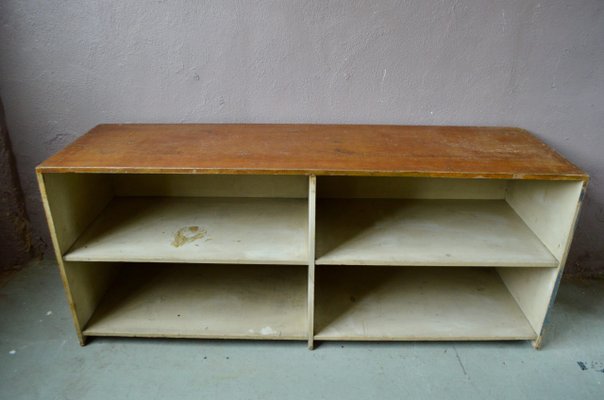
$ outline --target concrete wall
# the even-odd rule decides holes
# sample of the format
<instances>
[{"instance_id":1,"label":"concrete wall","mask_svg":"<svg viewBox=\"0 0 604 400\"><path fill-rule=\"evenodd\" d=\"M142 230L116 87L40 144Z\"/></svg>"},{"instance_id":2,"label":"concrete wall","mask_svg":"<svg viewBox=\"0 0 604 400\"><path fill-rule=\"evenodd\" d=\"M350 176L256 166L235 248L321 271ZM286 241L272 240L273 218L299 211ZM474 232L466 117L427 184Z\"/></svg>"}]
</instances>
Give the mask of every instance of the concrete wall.
<instances>
[{"instance_id":1,"label":"concrete wall","mask_svg":"<svg viewBox=\"0 0 604 400\"><path fill-rule=\"evenodd\" d=\"M6 124L3 105L0 98L0 271L20 266L29 261L34 254L35 250L32 245L29 223L25 210L22 192Z\"/></svg>"},{"instance_id":2,"label":"concrete wall","mask_svg":"<svg viewBox=\"0 0 604 400\"><path fill-rule=\"evenodd\" d=\"M33 166L99 122L288 122L513 125L529 129L593 175L569 264L569 272L589 274L604 270L604 136L604 2L596 0L450 1L259 1L63 1L3 0L0 4L0 84L28 206L36 233L48 241L33 172Z\"/></svg>"}]
</instances>

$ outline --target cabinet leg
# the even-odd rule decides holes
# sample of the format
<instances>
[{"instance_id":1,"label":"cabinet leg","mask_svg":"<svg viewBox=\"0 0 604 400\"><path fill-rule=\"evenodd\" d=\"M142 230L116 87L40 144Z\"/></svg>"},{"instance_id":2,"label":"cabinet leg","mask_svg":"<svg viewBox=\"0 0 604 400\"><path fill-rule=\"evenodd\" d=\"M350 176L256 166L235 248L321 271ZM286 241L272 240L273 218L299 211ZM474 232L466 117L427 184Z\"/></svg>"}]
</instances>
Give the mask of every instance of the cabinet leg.
<instances>
[{"instance_id":1,"label":"cabinet leg","mask_svg":"<svg viewBox=\"0 0 604 400\"><path fill-rule=\"evenodd\" d=\"M543 336L541 335L531 342L531 343L534 349L537 350L541 349L542 344L542 340Z\"/></svg>"},{"instance_id":2,"label":"cabinet leg","mask_svg":"<svg viewBox=\"0 0 604 400\"><path fill-rule=\"evenodd\" d=\"M88 336L82 335L78 335L78 339L81 347L86 346L89 340Z\"/></svg>"}]
</instances>

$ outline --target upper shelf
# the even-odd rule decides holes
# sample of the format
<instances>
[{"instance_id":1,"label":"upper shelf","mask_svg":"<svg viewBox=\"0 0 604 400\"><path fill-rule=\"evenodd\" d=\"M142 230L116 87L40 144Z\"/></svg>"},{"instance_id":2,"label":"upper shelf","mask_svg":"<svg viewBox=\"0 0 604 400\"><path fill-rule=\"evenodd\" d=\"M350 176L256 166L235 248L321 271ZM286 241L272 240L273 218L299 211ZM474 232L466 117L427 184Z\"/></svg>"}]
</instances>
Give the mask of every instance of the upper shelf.
<instances>
[{"instance_id":1,"label":"upper shelf","mask_svg":"<svg viewBox=\"0 0 604 400\"><path fill-rule=\"evenodd\" d=\"M321 199L317 206L317 237L316 248L317 264L348 265L405 265L428 266L496 266L521 267L557 267L558 261L538 238L504 200L409 200L351 199L339 200Z\"/></svg>"},{"instance_id":2,"label":"upper shelf","mask_svg":"<svg viewBox=\"0 0 604 400\"><path fill-rule=\"evenodd\" d=\"M178 198L134 197L130 198L115 198L70 249L64 257L65 261L173 262L210 263L288 264L307 264L307 201L303 199L231 198Z\"/></svg>"},{"instance_id":3,"label":"upper shelf","mask_svg":"<svg viewBox=\"0 0 604 400\"><path fill-rule=\"evenodd\" d=\"M122 124L98 126L36 168L40 173L61 172L170 173L204 174L211 173L237 174L242 173L273 174L359 175L517 179L562 179L587 180L587 175L548 146L526 131L516 128L358 125L183 124Z\"/></svg>"}]
</instances>

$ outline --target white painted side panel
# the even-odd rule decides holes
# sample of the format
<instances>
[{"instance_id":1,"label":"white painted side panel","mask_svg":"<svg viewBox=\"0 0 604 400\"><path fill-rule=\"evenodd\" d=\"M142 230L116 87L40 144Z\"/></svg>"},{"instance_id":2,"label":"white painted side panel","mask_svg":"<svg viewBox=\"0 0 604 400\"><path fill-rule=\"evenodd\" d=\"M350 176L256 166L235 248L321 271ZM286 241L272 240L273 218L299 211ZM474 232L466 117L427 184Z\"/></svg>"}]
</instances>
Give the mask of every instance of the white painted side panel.
<instances>
[{"instance_id":1,"label":"white painted side panel","mask_svg":"<svg viewBox=\"0 0 604 400\"><path fill-rule=\"evenodd\" d=\"M104 208L113 196L110 180L106 175L92 174L43 174L43 178L46 189L47 200L56 233L56 238L60 252L57 256L64 254L85 229Z\"/></svg>"},{"instance_id":2,"label":"white painted side panel","mask_svg":"<svg viewBox=\"0 0 604 400\"><path fill-rule=\"evenodd\" d=\"M510 205L549 249L558 260L558 267L552 270L543 269L515 271L505 268L498 268L498 272L504 282L531 323L535 332L541 332L549 308L558 282L562 273L572 238L574 227L578 213L583 182L529 181L519 181L509 183L506 199Z\"/></svg>"},{"instance_id":3,"label":"white painted side panel","mask_svg":"<svg viewBox=\"0 0 604 400\"><path fill-rule=\"evenodd\" d=\"M535 331L540 333L546 315L550 299L554 290L557 278L560 272L559 268L514 269L508 268L497 268L497 272L513 297L523 311Z\"/></svg>"},{"instance_id":4,"label":"white painted side panel","mask_svg":"<svg viewBox=\"0 0 604 400\"><path fill-rule=\"evenodd\" d=\"M81 327L85 326L95 311L100 302L117 273L118 269L116 263L92 262L64 262L65 275L74 305L74 309Z\"/></svg>"},{"instance_id":5,"label":"white painted side panel","mask_svg":"<svg viewBox=\"0 0 604 400\"><path fill-rule=\"evenodd\" d=\"M548 248L553 255L560 261L563 257L573 224L581 191L583 186L583 182L577 181L511 181L508 186L506 200L515 211Z\"/></svg>"}]
</instances>

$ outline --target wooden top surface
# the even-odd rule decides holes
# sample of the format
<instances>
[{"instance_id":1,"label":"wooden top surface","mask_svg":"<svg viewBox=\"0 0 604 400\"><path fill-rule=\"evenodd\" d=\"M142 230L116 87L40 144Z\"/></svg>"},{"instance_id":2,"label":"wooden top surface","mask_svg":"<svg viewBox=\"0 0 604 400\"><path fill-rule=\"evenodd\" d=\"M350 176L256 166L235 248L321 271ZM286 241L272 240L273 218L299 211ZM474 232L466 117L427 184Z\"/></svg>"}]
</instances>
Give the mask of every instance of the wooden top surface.
<instances>
[{"instance_id":1,"label":"wooden top surface","mask_svg":"<svg viewBox=\"0 0 604 400\"><path fill-rule=\"evenodd\" d=\"M362 125L192 124L116 124L98 126L38 166L37 171L42 173L57 172L163 173L282 174L355 175L522 179L588 179L585 173L527 131L514 128Z\"/></svg>"}]
</instances>

